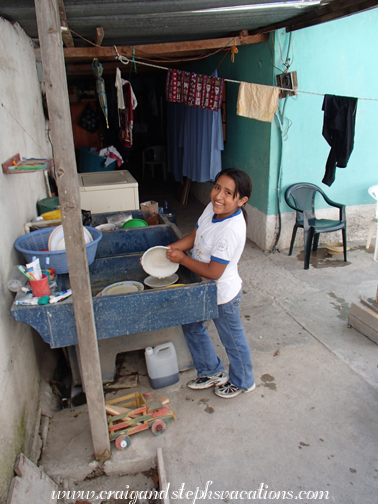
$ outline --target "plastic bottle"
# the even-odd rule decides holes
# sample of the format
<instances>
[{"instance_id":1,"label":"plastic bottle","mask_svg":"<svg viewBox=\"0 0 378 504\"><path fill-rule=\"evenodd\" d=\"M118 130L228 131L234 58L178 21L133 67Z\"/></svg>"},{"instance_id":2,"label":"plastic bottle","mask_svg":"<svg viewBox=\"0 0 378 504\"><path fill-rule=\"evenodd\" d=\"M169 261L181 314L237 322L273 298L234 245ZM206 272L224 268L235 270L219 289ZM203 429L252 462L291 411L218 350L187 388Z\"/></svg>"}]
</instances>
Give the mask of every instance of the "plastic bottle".
<instances>
[{"instance_id":1,"label":"plastic bottle","mask_svg":"<svg viewBox=\"0 0 378 504\"><path fill-rule=\"evenodd\" d=\"M26 276L18 269L18 265L14 266L13 266L8 279L7 284L8 287L10 291L14 292L18 292L22 289L21 288L25 286L28 280Z\"/></svg>"},{"instance_id":2,"label":"plastic bottle","mask_svg":"<svg viewBox=\"0 0 378 504\"><path fill-rule=\"evenodd\" d=\"M164 214L165 214L169 221L175 224L177 224L177 215L175 210L168 208L168 202L165 200L164 199L163 206Z\"/></svg>"},{"instance_id":3,"label":"plastic bottle","mask_svg":"<svg viewBox=\"0 0 378 504\"><path fill-rule=\"evenodd\" d=\"M145 350L145 356L148 374L150 383L153 389L159 389L178 382L179 380L179 374L176 351L172 342L168 342L157 346L154 348L148 346Z\"/></svg>"}]
</instances>

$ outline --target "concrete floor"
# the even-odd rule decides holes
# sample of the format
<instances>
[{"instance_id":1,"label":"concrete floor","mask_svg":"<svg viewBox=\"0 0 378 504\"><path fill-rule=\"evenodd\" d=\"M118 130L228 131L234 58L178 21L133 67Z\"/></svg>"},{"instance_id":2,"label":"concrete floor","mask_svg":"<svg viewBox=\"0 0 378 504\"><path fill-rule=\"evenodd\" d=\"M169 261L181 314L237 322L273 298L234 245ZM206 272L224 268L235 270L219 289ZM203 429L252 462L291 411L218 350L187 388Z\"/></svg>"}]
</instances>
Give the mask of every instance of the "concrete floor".
<instances>
[{"instance_id":1,"label":"concrete floor","mask_svg":"<svg viewBox=\"0 0 378 504\"><path fill-rule=\"evenodd\" d=\"M186 387L186 382L195 376L195 370L180 373L180 382L158 391L168 396L177 416L177 423L169 423L163 436L154 436L148 431L132 436L130 449L118 452L112 442L112 460L105 463L105 474L122 484L119 476L147 471L156 464L156 449L162 447L171 500L193 502L194 496L185 492L209 489L206 497L196 502L284 502L292 494L292 500L301 497L304 502L333 502L343 504L378 503L378 346L348 325L348 312L352 302L358 303L360 296L375 298L378 279L378 263L373 262L373 249L367 252L362 244L351 244L347 264L338 256L329 256L322 246L312 257L310 270L303 270L303 247L295 249L291 257L284 251L268 255L248 241L239 266L244 286L241 313L252 354L257 389L230 400L218 399L212 389L194 392ZM95 468L86 406L58 412L52 420L41 465L53 479L65 479L67 484L84 480ZM203 206L192 200L190 209L178 206L178 225L185 233L191 230ZM143 361L139 355L140 392L151 391ZM227 360L212 322L208 328L222 359ZM298 495L302 492L329 492L316 500L314 493ZM136 489L148 487L151 482L143 481ZM116 395L125 395L128 391L122 390ZM98 478L98 491L103 483ZM173 494L182 488L180 496ZM209 491L224 493L217 496ZM289 492L284 500L282 492Z\"/></svg>"}]
</instances>

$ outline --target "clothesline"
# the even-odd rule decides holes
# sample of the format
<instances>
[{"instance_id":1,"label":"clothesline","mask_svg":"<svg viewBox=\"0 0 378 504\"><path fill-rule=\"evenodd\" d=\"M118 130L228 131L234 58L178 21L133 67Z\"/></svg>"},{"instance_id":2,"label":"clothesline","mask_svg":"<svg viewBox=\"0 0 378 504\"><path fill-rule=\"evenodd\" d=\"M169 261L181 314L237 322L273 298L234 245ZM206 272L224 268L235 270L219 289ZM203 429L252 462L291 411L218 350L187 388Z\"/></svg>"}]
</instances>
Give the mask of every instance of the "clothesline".
<instances>
[{"instance_id":1,"label":"clothesline","mask_svg":"<svg viewBox=\"0 0 378 504\"><path fill-rule=\"evenodd\" d=\"M309 94L314 95L321 96L325 97L325 94L306 91L295 89L284 88L278 87L278 89L282 91L289 92ZM139 64L150 67L168 71L170 70L170 68L159 65L152 64L137 60L136 58L132 60ZM130 63L130 59L126 57L119 54L116 46L114 46L116 53L115 59L126 65ZM240 84L244 81L241 81L224 78L224 81L232 83ZM358 98L358 100L378 101L378 98ZM269 87L276 87L278 86L266 86Z\"/></svg>"}]
</instances>

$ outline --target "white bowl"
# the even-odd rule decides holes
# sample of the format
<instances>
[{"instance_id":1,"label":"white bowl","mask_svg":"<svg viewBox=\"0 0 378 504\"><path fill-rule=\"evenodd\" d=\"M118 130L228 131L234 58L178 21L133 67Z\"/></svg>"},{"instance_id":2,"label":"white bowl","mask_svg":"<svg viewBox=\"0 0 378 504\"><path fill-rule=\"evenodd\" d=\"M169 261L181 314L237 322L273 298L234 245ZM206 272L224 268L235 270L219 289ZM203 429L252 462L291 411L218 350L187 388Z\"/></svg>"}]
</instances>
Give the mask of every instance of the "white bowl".
<instances>
[{"instance_id":1,"label":"white bowl","mask_svg":"<svg viewBox=\"0 0 378 504\"><path fill-rule=\"evenodd\" d=\"M48 242L48 249L51 251L56 251L65 250L64 230L62 224L54 229L50 235ZM85 244L87 244L93 241L93 239L89 231L83 226L83 232L84 236Z\"/></svg>"},{"instance_id":2,"label":"white bowl","mask_svg":"<svg viewBox=\"0 0 378 504\"><path fill-rule=\"evenodd\" d=\"M154 277L159 278L164 278L174 274L179 268L179 264L171 262L166 256L166 252L169 247L161 246L156 246L147 250L143 255L141 260L141 264L145 272Z\"/></svg>"},{"instance_id":3,"label":"white bowl","mask_svg":"<svg viewBox=\"0 0 378 504\"><path fill-rule=\"evenodd\" d=\"M148 287L153 288L157 288L166 287L176 283L179 277L176 273L172 275L168 277L162 278L161 279L151 276L147 276L149 277L145 278L144 282Z\"/></svg>"},{"instance_id":4,"label":"white bowl","mask_svg":"<svg viewBox=\"0 0 378 504\"><path fill-rule=\"evenodd\" d=\"M117 282L110 285L106 287L96 296L100 297L104 296L115 295L127 294L144 290L144 286L140 282L132 281L120 281L122 282Z\"/></svg>"},{"instance_id":5,"label":"white bowl","mask_svg":"<svg viewBox=\"0 0 378 504\"><path fill-rule=\"evenodd\" d=\"M101 231L109 231L117 229L115 228L117 227L113 224L109 223L104 223L99 225L95 228Z\"/></svg>"}]
</instances>

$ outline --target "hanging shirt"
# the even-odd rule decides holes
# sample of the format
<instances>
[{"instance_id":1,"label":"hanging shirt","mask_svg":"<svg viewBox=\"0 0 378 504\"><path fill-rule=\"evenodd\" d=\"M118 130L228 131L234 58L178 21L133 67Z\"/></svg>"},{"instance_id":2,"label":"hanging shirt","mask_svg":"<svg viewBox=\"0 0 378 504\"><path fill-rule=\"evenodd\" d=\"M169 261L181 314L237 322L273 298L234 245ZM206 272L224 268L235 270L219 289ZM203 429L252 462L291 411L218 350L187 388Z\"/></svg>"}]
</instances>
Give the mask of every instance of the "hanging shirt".
<instances>
[{"instance_id":1,"label":"hanging shirt","mask_svg":"<svg viewBox=\"0 0 378 504\"><path fill-rule=\"evenodd\" d=\"M346 168L348 162L354 146L354 141L355 123L357 104L357 98L345 97L333 95L325 95L322 108L324 115L323 129L322 134L327 141L331 148L327 161L325 174L322 182L330 187L335 179L336 167Z\"/></svg>"},{"instance_id":2,"label":"hanging shirt","mask_svg":"<svg viewBox=\"0 0 378 504\"><path fill-rule=\"evenodd\" d=\"M221 152L224 148L221 109L217 112L198 107L185 105L180 103L168 103L167 127L168 131L168 151L175 154L168 155L168 170L175 175L175 180L181 182L185 176L193 181L201 182L212 181L222 168L221 157ZM212 75L217 80L217 71Z\"/></svg>"},{"instance_id":3,"label":"hanging shirt","mask_svg":"<svg viewBox=\"0 0 378 504\"><path fill-rule=\"evenodd\" d=\"M218 172L222 170L221 156L221 152L224 148L221 111L215 112L195 107L185 107L185 111L184 118L181 124L180 139L179 146L183 149L182 170L182 175L194 181L201 182L212 181Z\"/></svg>"}]
</instances>

